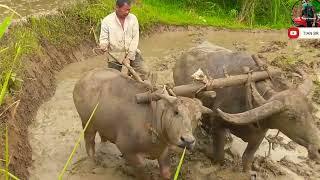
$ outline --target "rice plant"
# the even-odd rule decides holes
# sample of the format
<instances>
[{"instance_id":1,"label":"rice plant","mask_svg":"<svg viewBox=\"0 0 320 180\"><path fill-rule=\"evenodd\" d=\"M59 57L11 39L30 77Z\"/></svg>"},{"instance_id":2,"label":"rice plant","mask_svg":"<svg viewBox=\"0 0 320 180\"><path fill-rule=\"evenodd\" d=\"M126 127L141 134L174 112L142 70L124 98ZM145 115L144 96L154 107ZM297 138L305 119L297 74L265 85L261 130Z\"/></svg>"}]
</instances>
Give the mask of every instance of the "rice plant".
<instances>
[{"instance_id":1,"label":"rice plant","mask_svg":"<svg viewBox=\"0 0 320 180\"><path fill-rule=\"evenodd\" d=\"M2 85L0 84L1 89L0 94L0 106L2 105L4 98L5 95L7 91L8 83L11 77L13 68L14 68L14 65L20 53L21 49L19 46L18 48L14 59L10 70L9 73L6 74L5 79L5 80ZM14 15L17 15L21 17L22 16L11 8L7 6L3 5L0 4L0 8L4 8L9 10L13 13L10 16L6 17L0 25L0 41L7 29L10 25L12 21ZM0 53L1 53L7 49L5 48L1 50L0 49Z\"/></svg>"},{"instance_id":2,"label":"rice plant","mask_svg":"<svg viewBox=\"0 0 320 180\"><path fill-rule=\"evenodd\" d=\"M73 156L77 149L79 145L81 140L84 136L84 133L90 123L93 116L94 115L99 104L99 102L98 102L92 112L87 122L78 139L67 161L64 166L64 167L60 173L58 179L61 180L71 161Z\"/></svg>"},{"instance_id":3,"label":"rice plant","mask_svg":"<svg viewBox=\"0 0 320 180\"><path fill-rule=\"evenodd\" d=\"M5 140L5 151L4 153L5 159L0 161L3 161L5 164L5 168L0 168L0 174L4 174L5 178L5 180L9 180L10 178L15 180L19 180L20 179L11 173L9 171L10 158L9 153L9 145L8 130L8 126L5 126L5 134L4 132Z\"/></svg>"},{"instance_id":4,"label":"rice plant","mask_svg":"<svg viewBox=\"0 0 320 180\"><path fill-rule=\"evenodd\" d=\"M9 166L10 162L9 153L9 140L8 131L8 127L6 124L5 129L5 150L4 154L5 158L3 161L5 162L5 169L1 168L0 169L1 172L5 174L5 179L8 180L11 178L15 180L18 180L19 178L9 172ZM20 49L18 46L18 49L14 59L13 62L12 68L10 69L9 73L6 74L4 83L0 86L1 87L0 96L0 107L3 102L5 95L6 94L9 80L11 78L13 67L16 61L16 60L20 53ZM14 14L16 14L20 16L17 12L7 6L3 5L0 5L0 8L5 8L11 11L12 12L11 16L6 17L0 25L0 39L2 38L5 32L10 25L12 21ZM1 49L0 52L1 53L7 50L7 48L3 48L5 49Z\"/></svg>"},{"instance_id":5,"label":"rice plant","mask_svg":"<svg viewBox=\"0 0 320 180\"><path fill-rule=\"evenodd\" d=\"M177 169L174 176L174 180L177 180L180 173L180 172L184 158L185 154L186 148L184 148L183 152L178 165L177 168Z\"/></svg>"}]
</instances>

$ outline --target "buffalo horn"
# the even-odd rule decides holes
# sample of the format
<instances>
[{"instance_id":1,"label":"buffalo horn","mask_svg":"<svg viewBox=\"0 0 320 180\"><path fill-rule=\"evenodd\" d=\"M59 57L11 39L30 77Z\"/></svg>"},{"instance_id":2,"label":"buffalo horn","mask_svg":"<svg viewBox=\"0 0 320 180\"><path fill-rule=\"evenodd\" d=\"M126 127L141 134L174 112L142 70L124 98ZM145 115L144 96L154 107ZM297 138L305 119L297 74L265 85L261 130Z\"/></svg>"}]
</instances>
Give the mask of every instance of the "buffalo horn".
<instances>
[{"instance_id":1,"label":"buffalo horn","mask_svg":"<svg viewBox=\"0 0 320 180\"><path fill-rule=\"evenodd\" d=\"M254 99L259 106L266 103L267 101L262 97L264 96L261 96L259 92L258 92L256 88L255 83L251 83L252 91L252 95Z\"/></svg>"},{"instance_id":2,"label":"buffalo horn","mask_svg":"<svg viewBox=\"0 0 320 180\"><path fill-rule=\"evenodd\" d=\"M226 121L230 123L238 125L242 125L250 123L253 123L271 116L284 110L284 104L279 101L276 100L269 102L262 105L258 107L251 110L249 110L245 112L234 114L232 114L226 113L219 109L217 109L217 111L222 118Z\"/></svg>"},{"instance_id":3,"label":"buffalo horn","mask_svg":"<svg viewBox=\"0 0 320 180\"><path fill-rule=\"evenodd\" d=\"M305 95L308 96L309 94L312 90L313 86L313 82L312 80L307 73L300 69L297 69L297 70L301 75L303 79L303 83L302 84L298 86L298 90Z\"/></svg>"},{"instance_id":4,"label":"buffalo horn","mask_svg":"<svg viewBox=\"0 0 320 180\"><path fill-rule=\"evenodd\" d=\"M153 94L156 96L157 96L162 99L166 100L168 103L173 104L177 101L177 97L172 96L163 94L155 93Z\"/></svg>"}]
</instances>

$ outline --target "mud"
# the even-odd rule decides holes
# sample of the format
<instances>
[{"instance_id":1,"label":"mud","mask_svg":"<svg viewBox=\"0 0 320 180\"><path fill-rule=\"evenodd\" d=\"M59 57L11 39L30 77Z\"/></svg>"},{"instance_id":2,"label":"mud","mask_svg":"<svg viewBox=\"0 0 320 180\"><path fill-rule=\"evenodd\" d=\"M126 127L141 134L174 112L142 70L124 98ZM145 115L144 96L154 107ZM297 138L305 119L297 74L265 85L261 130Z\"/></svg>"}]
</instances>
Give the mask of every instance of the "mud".
<instances>
[{"instance_id":1,"label":"mud","mask_svg":"<svg viewBox=\"0 0 320 180\"><path fill-rule=\"evenodd\" d=\"M300 41L302 47L307 47L320 48L320 40L314 39L316 40L310 40Z\"/></svg>"},{"instance_id":2,"label":"mud","mask_svg":"<svg viewBox=\"0 0 320 180\"><path fill-rule=\"evenodd\" d=\"M43 13L52 12L53 10L57 10L59 8L67 6L71 4L73 4L77 1L72 0L68 1L58 0L1 0L0 2L2 5L6 5L12 8L18 12L21 16L27 16L33 14ZM0 17L0 21L1 21L7 16L11 14L10 10L5 9L1 11ZM14 17L17 18L19 17Z\"/></svg>"},{"instance_id":3,"label":"mud","mask_svg":"<svg viewBox=\"0 0 320 180\"><path fill-rule=\"evenodd\" d=\"M22 91L18 93L16 98L21 100L17 109L11 108L11 112L9 112L2 117L1 122L7 120L9 127L9 140L10 168L16 176L22 179L26 179L29 175L27 168L32 164L32 160L31 147L29 142L28 127L34 119L37 110L42 103L48 100L48 98L54 95L55 87L55 73L63 68L65 64L80 61L91 55L89 49L93 47L91 42L84 42L85 45L82 45L77 48L75 48L63 51L53 46L47 44L43 44L43 48L44 52L50 52L50 54L44 53L38 56L33 56L22 59L26 66L26 69L23 74L24 80ZM7 99L6 104L11 104L14 100ZM0 149L0 154L3 155L3 148Z\"/></svg>"},{"instance_id":4,"label":"mud","mask_svg":"<svg viewBox=\"0 0 320 180\"><path fill-rule=\"evenodd\" d=\"M101 67L107 65L102 56L88 58L81 62L77 62L67 65L63 70L56 74L56 90L52 98L42 104L33 123L29 128L29 138L32 149L32 166L29 167L31 180L49 179L56 179L65 164L82 129L79 117L75 109L72 99L73 86L83 73L95 67ZM271 62L279 56L290 57L308 62L318 61L315 55L320 53L318 49L312 47L302 48L299 42L288 40L286 31L254 32L248 32L204 29L200 30L192 30L156 33L142 40L140 44L144 59L151 70L158 73L158 83L161 84L173 82L171 70L177 58L187 49L205 40L231 49L235 51L245 51L249 53L260 53ZM275 140L274 146L268 158L269 142L265 139L257 152L252 174L261 179L318 179L320 173L318 165L308 162L306 149L296 144L280 133ZM200 150L209 144L210 138L198 128L197 132L199 139L196 151L187 153L186 158L182 167L181 179L199 180L214 179L249 179L252 175L241 172L240 155L243 153L246 143L234 136L227 155L225 165L221 166L212 163L210 159ZM77 150L72 162L63 179L81 180L88 179L134 179L132 171L121 157L120 153L114 145L109 143L100 143L100 137L96 137L97 155L94 162L87 158L83 141ZM173 173L182 152L179 148L171 154L172 171ZM147 160L148 166L154 178L159 178L158 166L156 162ZM272 49L269 51L261 52L265 47L277 45L277 50ZM274 137L277 131L272 130L268 133ZM303 53L299 56L293 55L296 53Z\"/></svg>"}]
</instances>

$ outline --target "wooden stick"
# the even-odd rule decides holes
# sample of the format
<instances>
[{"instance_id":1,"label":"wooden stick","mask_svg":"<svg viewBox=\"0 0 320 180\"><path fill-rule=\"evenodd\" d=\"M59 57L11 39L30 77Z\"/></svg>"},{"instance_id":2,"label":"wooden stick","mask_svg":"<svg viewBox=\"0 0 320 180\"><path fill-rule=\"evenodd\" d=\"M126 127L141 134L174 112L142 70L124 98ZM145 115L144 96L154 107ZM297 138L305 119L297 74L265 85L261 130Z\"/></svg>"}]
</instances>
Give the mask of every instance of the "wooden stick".
<instances>
[{"instance_id":1,"label":"wooden stick","mask_svg":"<svg viewBox=\"0 0 320 180\"><path fill-rule=\"evenodd\" d=\"M129 74L128 73L129 71L127 67L126 66L122 66L121 69L121 73L123 73L123 74L128 76Z\"/></svg>"},{"instance_id":2,"label":"wooden stick","mask_svg":"<svg viewBox=\"0 0 320 180\"><path fill-rule=\"evenodd\" d=\"M223 78L215 79L209 82L206 86L205 90L208 91L214 91L214 89L233 86L240 85L242 85L246 83L248 79L248 74L245 74L241 75L235 75ZM173 91L177 96L194 97L196 93L199 89L204 87L206 85L203 83L198 83L196 84L189 84L185 85L177 86L173 88ZM257 72L253 72L251 78L252 82L263 80L267 78L269 78L269 76L268 72L264 71L261 71ZM150 98L150 93L146 92L148 93L140 93L136 95L136 99L137 103L145 103L149 102ZM270 71L269 69L270 75L278 75L282 72L281 71L276 69L271 69ZM152 95L152 99L157 100L160 98L153 97Z\"/></svg>"},{"instance_id":3,"label":"wooden stick","mask_svg":"<svg viewBox=\"0 0 320 180\"><path fill-rule=\"evenodd\" d=\"M248 76L248 74L244 74L242 75L238 75L230 76L226 78L221 78L212 80L209 84L207 88L207 90L212 90L218 88L228 87L230 86L241 85L247 82ZM277 75L278 75L282 72L279 70L275 69L271 69L270 68L269 73L266 71L252 72L252 82L259 81L269 78L269 74L270 72L270 76Z\"/></svg>"},{"instance_id":4,"label":"wooden stick","mask_svg":"<svg viewBox=\"0 0 320 180\"><path fill-rule=\"evenodd\" d=\"M134 77L137 81L142 82L143 82L141 78L130 65L131 64L125 63L122 64L125 66L122 66L121 72L126 73L129 71ZM121 63L120 61L108 52L109 56L111 57L118 62Z\"/></svg>"},{"instance_id":5,"label":"wooden stick","mask_svg":"<svg viewBox=\"0 0 320 180\"><path fill-rule=\"evenodd\" d=\"M128 72L129 71L133 76L136 80L143 83L144 82L141 78L136 72L130 65L131 64L125 63L124 63L122 67L124 70L121 71L125 71Z\"/></svg>"},{"instance_id":6,"label":"wooden stick","mask_svg":"<svg viewBox=\"0 0 320 180\"><path fill-rule=\"evenodd\" d=\"M250 56L252 57L252 58L258 66L260 70L266 70L269 74L269 71L267 67L267 63L266 65L257 55L254 54ZM272 78L270 74L270 76L267 80L266 78L266 82L271 83Z\"/></svg>"}]
</instances>

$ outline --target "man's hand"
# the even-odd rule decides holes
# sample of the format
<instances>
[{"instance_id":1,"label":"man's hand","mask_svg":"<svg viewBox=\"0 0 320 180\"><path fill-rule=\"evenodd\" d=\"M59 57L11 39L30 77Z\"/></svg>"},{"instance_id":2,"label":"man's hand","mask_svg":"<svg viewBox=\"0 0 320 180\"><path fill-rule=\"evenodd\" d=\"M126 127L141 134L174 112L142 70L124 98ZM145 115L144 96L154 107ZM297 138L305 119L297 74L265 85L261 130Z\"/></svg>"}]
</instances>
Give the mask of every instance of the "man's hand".
<instances>
[{"instance_id":1,"label":"man's hand","mask_svg":"<svg viewBox=\"0 0 320 180\"><path fill-rule=\"evenodd\" d=\"M93 51L96 55L101 55L105 53L108 53L108 50L107 49L103 49L98 47L99 48L94 48Z\"/></svg>"},{"instance_id":2,"label":"man's hand","mask_svg":"<svg viewBox=\"0 0 320 180\"><path fill-rule=\"evenodd\" d=\"M108 45L104 44L100 45L99 46L99 47L93 49L93 52L97 55L101 55L105 53L108 53Z\"/></svg>"}]
</instances>

